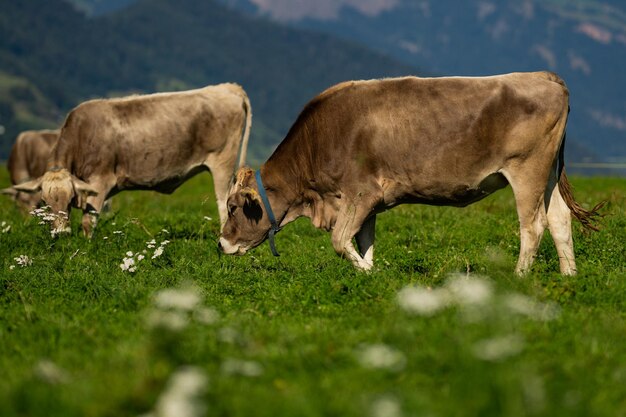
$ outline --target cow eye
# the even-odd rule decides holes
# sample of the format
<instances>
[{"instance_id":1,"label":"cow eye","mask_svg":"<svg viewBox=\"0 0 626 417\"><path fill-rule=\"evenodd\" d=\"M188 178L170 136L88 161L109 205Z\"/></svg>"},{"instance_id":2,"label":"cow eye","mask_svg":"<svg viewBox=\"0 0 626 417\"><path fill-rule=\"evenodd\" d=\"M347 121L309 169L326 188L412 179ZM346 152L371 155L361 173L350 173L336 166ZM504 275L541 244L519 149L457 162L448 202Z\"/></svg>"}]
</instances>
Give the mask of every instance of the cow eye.
<instances>
[{"instance_id":1,"label":"cow eye","mask_svg":"<svg viewBox=\"0 0 626 417\"><path fill-rule=\"evenodd\" d=\"M235 212L237 208L237 205L233 203L230 203L228 206L228 213L230 216L234 215Z\"/></svg>"}]
</instances>

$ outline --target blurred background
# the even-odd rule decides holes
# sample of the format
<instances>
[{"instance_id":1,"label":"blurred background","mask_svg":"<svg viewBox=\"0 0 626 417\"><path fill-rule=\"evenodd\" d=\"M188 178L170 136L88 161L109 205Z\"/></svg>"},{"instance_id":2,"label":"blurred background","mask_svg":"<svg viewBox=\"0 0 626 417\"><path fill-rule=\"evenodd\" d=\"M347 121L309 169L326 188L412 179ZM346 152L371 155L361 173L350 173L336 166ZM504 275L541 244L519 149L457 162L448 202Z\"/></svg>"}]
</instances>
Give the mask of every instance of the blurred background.
<instances>
[{"instance_id":1,"label":"blurred background","mask_svg":"<svg viewBox=\"0 0 626 417\"><path fill-rule=\"evenodd\" d=\"M621 0L465 0L165 0L0 0L0 160L6 160L16 135L22 130L59 127L68 111L85 99L162 91L184 90L224 82L238 82L250 96L254 116L248 161L255 166L265 160L281 140L305 103L323 89L339 81L403 75L437 76L444 75L487 75L516 71L553 70L567 82L571 94L566 157L570 173L626 175L626 4Z\"/></svg>"}]
</instances>

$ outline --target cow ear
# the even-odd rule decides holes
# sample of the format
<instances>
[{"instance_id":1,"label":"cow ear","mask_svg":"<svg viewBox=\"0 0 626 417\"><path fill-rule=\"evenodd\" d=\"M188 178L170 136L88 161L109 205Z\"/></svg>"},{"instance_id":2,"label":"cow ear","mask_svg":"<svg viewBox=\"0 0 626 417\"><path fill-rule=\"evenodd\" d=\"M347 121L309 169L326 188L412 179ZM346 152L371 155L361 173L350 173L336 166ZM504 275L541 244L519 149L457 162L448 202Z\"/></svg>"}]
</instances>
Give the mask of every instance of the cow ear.
<instances>
[{"instance_id":1,"label":"cow ear","mask_svg":"<svg viewBox=\"0 0 626 417\"><path fill-rule=\"evenodd\" d=\"M241 190L241 194L245 199L246 203L251 204L255 204L261 206L262 202L261 198L257 191L253 189L250 187L246 187Z\"/></svg>"},{"instance_id":2,"label":"cow ear","mask_svg":"<svg viewBox=\"0 0 626 417\"><path fill-rule=\"evenodd\" d=\"M13 188L17 191L21 191L32 194L37 192L41 190L42 179L41 177L34 180L29 181L14 185L12 188Z\"/></svg>"},{"instance_id":3,"label":"cow ear","mask_svg":"<svg viewBox=\"0 0 626 417\"><path fill-rule=\"evenodd\" d=\"M89 184L73 176L72 177L72 182L76 196L76 206L81 209L85 210L87 206L87 196L94 196L98 194L97 190Z\"/></svg>"},{"instance_id":4,"label":"cow ear","mask_svg":"<svg viewBox=\"0 0 626 417\"><path fill-rule=\"evenodd\" d=\"M98 195L98 191L92 186L90 184L75 177L72 177L72 181L74 189L77 194L82 194L86 197L87 196L93 196Z\"/></svg>"},{"instance_id":5,"label":"cow ear","mask_svg":"<svg viewBox=\"0 0 626 417\"><path fill-rule=\"evenodd\" d=\"M239 168L236 174L236 176L235 185L240 188L242 188L246 185L253 174L254 171L250 168L245 166L240 168Z\"/></svg>"},{"instance_id":6,"label":"cow ear","mask_svg":"<svg viewBox=\"0 0 626 417\"><path fill-rule=\"evenodd\" d=\"M16 197L18 192L15 188L11 187L9 187L1 190L0 189L0 194L8 195L14 198Z\"/></svg>"}]
</instances>

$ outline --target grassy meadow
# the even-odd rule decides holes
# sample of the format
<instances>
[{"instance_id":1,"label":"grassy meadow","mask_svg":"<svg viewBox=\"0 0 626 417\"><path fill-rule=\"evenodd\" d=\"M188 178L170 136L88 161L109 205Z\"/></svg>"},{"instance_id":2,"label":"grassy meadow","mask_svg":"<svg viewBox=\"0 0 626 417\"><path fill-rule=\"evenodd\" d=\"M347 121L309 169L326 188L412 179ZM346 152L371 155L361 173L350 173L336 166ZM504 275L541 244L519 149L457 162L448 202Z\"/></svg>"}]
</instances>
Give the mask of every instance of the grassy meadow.
<instances>
[{"instance_id":1,"label":"grassy meadow","mask_svg":"<svg viewBox=\"0 0 626 417\"><path fill-rule=\"evenodd\" d=\"M7 197L0 200L0 416L171 416L361 416L380 417L423 416L626 416L626 179L572 178L577 198L586 207L608 199L601 232L589 234L574 222L578 276L561 277L553 244L547 231L531 274L519 279L513 272L519 248L518 224L510 187L466 209L404 205L378 216L374 272L362 274L334 254L328 234L314 229L306 218L287 226L275 239L281 258L273 258L266 242L242 258L217 253L218 218L209 174L198 175L169 197L148 192L125 192L113 198L112 211L102 216L92 241L81 237L78 213L73 213L73 234L55 240L38 218L23 215ZM1 168L0 188L9 185L7 169Z\"/></svg>"}]
</instances>

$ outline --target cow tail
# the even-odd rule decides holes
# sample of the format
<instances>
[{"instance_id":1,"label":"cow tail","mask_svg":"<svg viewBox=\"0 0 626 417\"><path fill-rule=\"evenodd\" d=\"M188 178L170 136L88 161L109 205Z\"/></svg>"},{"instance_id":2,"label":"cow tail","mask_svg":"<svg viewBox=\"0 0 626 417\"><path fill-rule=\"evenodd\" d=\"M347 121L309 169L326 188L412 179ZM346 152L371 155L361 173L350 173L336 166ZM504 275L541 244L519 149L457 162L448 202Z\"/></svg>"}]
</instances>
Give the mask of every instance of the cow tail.
<instances>
[{"instance_id":1,"label":"cow tail","mask_svg":"<svg viewBox=\"0 0 626 417\"><path fill-rule=\"evenodd\" d=\"M245 125L243 131L242 138L240 143L239 154L236 170L235 171L245 165L247 154L247 150L249 139L252 121L252 111L249 99L246 93L242 89L243 107L246 114Z\"/></svg>"},{"instance_id":2,"label":"cow tail","mask_svg":"<svg viewBox=\"0 0 626 417\"><path fill-rule=\"evenodd\" d=\"M597 224L597 220L603 216L599 211L606 204L606 200L597 204L590 210L584 209L574 198L571 185L566 176L564 165L564 153L565 133L560 146L557 167L557 174L559 190L561 195L572 214L583 226L587 230L596 231L600 230Z\"/></svg>"}]
</instances>

